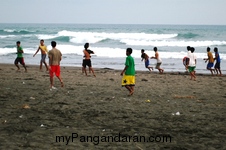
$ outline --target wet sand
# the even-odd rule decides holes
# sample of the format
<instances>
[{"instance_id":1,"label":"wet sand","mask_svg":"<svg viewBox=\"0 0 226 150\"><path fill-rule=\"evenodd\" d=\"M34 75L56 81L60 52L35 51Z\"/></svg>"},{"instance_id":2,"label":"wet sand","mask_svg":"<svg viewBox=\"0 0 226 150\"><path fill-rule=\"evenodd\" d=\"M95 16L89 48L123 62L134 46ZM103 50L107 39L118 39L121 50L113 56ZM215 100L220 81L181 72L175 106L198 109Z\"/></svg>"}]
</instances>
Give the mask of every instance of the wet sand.
<instances>
[{"instance_id":1,"label":"wet sand","mask_svg":"<svg viewBox=\"0 0 226 150\"><path fill-rule=\"evenodd\" d=\"M121 87L121 80L120 71L109 69L94 69L97 77L93 77L90 73L88 78L81 73L81 68L69 67L61 67L61 72L64 83L64 88L60 88L60 83L55 76L54 79L55 87L59 88L56 90L49 90L49 76L47 72L39 72L39 66L28 66L28 71L26 74L21 66L21 72L16 72L16 66L7 64L0 64L0 134L0 149L110 149L136 149L134 150L157 149L226 149L226 104L226 76L219 77L202 74L197 74L197 81L190 81L189 75L182 73L165 73L160 75L156 72L141 71L136 73L136 81L135 92L133 96L127 96L128 92L126 89ZM146 137L144 141L136 141L138 137ZM107 137L111 137L114 141L103 141ZM169 139L162 141L164 136L171 137L171 141ZM84 141L84 136L89 136L88 142ZM73 135L75 139L67 139ZM146 138L155 137L150 141Z\"/></svg>"}]
</instances>

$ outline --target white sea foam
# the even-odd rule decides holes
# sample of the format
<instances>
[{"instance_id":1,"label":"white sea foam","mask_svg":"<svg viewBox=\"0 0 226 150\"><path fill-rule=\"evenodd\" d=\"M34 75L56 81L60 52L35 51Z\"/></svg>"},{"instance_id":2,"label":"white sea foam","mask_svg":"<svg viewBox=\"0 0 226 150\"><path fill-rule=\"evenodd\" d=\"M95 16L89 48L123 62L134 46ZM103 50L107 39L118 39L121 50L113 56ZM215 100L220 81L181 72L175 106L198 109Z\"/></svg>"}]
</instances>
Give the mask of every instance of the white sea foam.
<instances>
[{"instance_id":1,"label":"white sea foam","mask_svg":"<svg viewBox=\"0 0 226 150\"><path fill-rule=\"evenodd\" d=\"M126 57L126 50L124 49L119 48L101 47L91 47L89 48L95 52L95 54L94 55L98 57L118 58ZM57 45L57 48L61 51L63 55L68 55L72 54L79 55L83 55L83 46L65 45ZM170 59L179 58L181 59L187 55L187 53L186 51L174 52L164 52L160 51L159 53L161 58ZM11 53L15 53L16 55L16 47L14 48L0 48L0 55L6 55ZM37 49L37 47L33 47L35 48L24 48L25 55L26 54L34 54ZM132 55L132 56L136 58L140 58L141 55L140 50L134 49ZM197 58L206 58L208 54L204 53L195 53L197 56ZM146 51L146 53L150 56L154 56L154 52L152 51ZM226 54L220 54L221 58L221 59L226 60ZM46 47L50 50L51 48L50 44Z\"/></svg>"}]
</instances>

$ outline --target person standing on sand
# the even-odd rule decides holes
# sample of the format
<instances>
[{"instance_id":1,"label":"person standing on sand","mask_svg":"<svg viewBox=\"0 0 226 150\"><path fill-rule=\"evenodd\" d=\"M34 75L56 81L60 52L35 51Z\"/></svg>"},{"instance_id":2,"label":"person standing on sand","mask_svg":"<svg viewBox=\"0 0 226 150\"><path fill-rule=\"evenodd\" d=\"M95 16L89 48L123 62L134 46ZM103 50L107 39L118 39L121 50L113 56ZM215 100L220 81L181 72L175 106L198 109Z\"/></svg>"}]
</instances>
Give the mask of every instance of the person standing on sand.
<instances>
[{"instance_id":1,"label":"person standing on sand","mask_svg":"<svg viewBox=\"0 0 226 150\"><path fill-rule=\"evenodd\" d=\"M132 52L132 48L127 48L126 53L127 57L126 58L125 67L121 73L122 79L122 87L126 87L126 88L129 92L129 93L128 97L129 96L133 95L134 91L135 81L135 65L133 57L131 56Z\"/></svg>"},{"instance_id":2,"label":"person standing on sand","mask_svg":"<svg viewBox=\"0 0 226 150\"><path fill-rule=\"evenodd\" d=\"M19 69L17 71L21 70L20 69L19 64L18 66L19 61L21 65L25 68L25 72L27 72L27 68L26 68L24 60L23 55L24 52L22 47L19 45L21 44L20 41L18 41L16 42L17 48L17 54L16 52L17 56L17 57L14 62L15 66Z\"/></svg>"},{"instance_id":3,"label":"person standing on sand","mask_svg":"<svg viewBox=\"0 0 226 150\"><path fill-rule=\"evenodd\" d=\"M145 53L143 52L146 50L142 49L141 52L141 59L142 57L141 61L145 60L145 66L148 70L149 68L150 73L153 69L153 67L148 66L150 65L149 60L149 56Z\"/></svg>"},{"instance_id":4,"label":"person standing on sand","mask_svg":"<svg viewBox=\"0 0 226 150\"><path fill-rule=\"evenodd\" d=\"M162 61L160 57L159 58L159 54L157 50L157 47L154 47L153 49L155 52L155 56L152 56L151 59L156 59L157 60L156 69L158 69L160 74L161 74L165 71L161 68L160 67L161 63L162 65Z\"/></svg>"},{"instance_id":5,"label":"person standing on sand","mask_svg":"<svg viewBox=\"0 0 226 150\"><path fill-rule=\"evenodd\" d=\"M190 81L191 79L192 81L193 77L195 82L196 80L195 70L197 62L197 58L195 54L194 55L195 48L192 47L191 50L191 52L188 57L189 57L188 70L189 68L190 76L191 76Z\"/></svg>"},{"instance_id":6,"label":"person standing on sand","mask_svg":"<svg viewBox=\"0 0 226 150\"><path fill-rule=\"evenodd\" d=\"M96 77L96 76L92 67L91 61L91 57L90 54L94 54L94 52L90 50L88 50L89 46L89 43L85 43L84 48L86 49L83 50L84 56L83 62L82 65L82 72L86 72L85 73L87 77L86 66L90 67L89 68L89 71L92 71L94 77Z\"/></svg>"},{"instance_id":7,"label":"person standing on sand","mask_svg":"<svg viewBox=\"0 0 226 150\"><path fill-rule=\"evenodd\" d=\"M219 72L219 76L222 76L222 73L220 67L220 61L221 63L220 56L218 50L218 48L216 47L214 48L215 56L214 60L216 60L215 66L214 67L216 71L216 72L218 76L218 72Z\"/></svg>"},{"instance_id":8,"label":"person standing on sand","mask_svg":"<svg viewBox=\"0 0 226 150\"><path fill-rule=\"evenodd\" d=\"M213 77L213 72L215 72L215 69L212 69L212 68L214 64L214 59L212 53L211 54L210 49L211 48L207 47L207 54L208 58L204 58L203 60L205 60L205 64L208 60L207 69L208 71L209 69Z\"/></svg>"},{"instance_id":9,"label":"person standing on sand","mask_svg":"<svg viewBox=\"0 0 226 150\"><path fill-rule=\"evenodd\" d=\"M42 71L42 64L43 62L46 68L46 71L48 71L48 67L46 61L45 61L47 53L48 55L48 50L46 46L45 44L44 46L44 40L42 40L44 39L40 40L40 44L36 52L33 56L34 58L35 56L39 51L40 49L41 53L40 67L40 71Z\"/></svg>"},{"instance_id":10,"label":"person standing on sand","mask_svg":"<svg viewBox=\"0 0 226 150\"><path fill-rule=\"evenodd\" d=\"M50 50L48 55L49 59L49 67L50 81L50 85L51 89L56 89L53 85L53 81L54 73L61 83L61 87L65 86L64 85L60 74L60 62L62 59L62 55L60 51L61 50L56 49L56 43L57 42L53 41L51 42L52 50Z\"/></svg>"},{"instance_id":11,"label":"person standing on sand","mask_svg":"<svg viewBox=\"0 0 226 150\"><path fill-rule=\"evenodd\" d=\"M183 64L185 67L186 72L188 70L188 66L187 68L189 61L189 57L188 57L191 53L190 49L192 48L189 46L187 46L187 52L188 50L187 54L188 55L183 58Z\"/></svg>"}]
</instances>

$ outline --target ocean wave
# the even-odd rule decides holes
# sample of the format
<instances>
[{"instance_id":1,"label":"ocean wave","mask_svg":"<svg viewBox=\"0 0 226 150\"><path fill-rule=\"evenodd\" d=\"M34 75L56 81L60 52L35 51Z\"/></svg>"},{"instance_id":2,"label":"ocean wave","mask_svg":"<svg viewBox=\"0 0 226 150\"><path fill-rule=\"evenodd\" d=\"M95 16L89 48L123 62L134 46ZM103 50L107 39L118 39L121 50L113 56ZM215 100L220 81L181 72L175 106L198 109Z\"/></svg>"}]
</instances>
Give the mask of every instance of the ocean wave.
<instances>
[{"instance_id":1,"label":"ocean wave","mask_svg":"<svg viewBox=\"0 0 226 150\"><path fill-rule=\"evenodd\" d=\"M37 31L31 31L24 29L19 30L13 29L3 29L5 30L0 30L0 34L4 33L2 34L6 33L10 34L8 33L12 34L10 33L17 34L30 34L35 32Z\"/></svg>"},{"instance_id":2,"label":"ocean wave","mask_svg":"<svg viewBox=\"0 0 226 150\"><path fill-rule=\"evenodd\" d=\"M176 40L135 40L126 39L119 41L126 44L126 45L139 46L154 46L161 47L165 46L174 47L185 47L189 45L194 47L217 46L226 45L226 41L192 41Z\"/></svg>"},{"instance_id":3,"label":"ocean wave","mask_svg":"<svg viewBox=\"0 0 226 150\"><path fill-rule=\"evenodd\" d=\"M179 33L177 37L179 38L186 39L191 39L199 36L199 34L189 33L183 33L185 34Z\"/></svg>"},{"instance_id":4,"label":"ocean wave","mask_svg":"<svg viewBox=\"0 0 226 150\"><path fill-rule=\"evenodd\" d=\"M94 51L96 57L118 58L126 57L125 53L125 49L120 48L100 47L90 47L90 49ZM84 47L83 46L65 45L57 45L57 48L61 51L63 55L79 55L83 56L83 51ZM161 58L168 59L176 59L181 58L179 59L185 58L183 57L187 55L187 52L186 51L182 51L178 52L160 51L159 53ZM12 53L16 55L16 47L12 48L0 48L0 55L5 55L12 54ZM38 48L24 48L24 53L29 54L34 54L37 49ZM140 49L134 49L132 55L135 58L140 58L141 54ZM197 58L201 58L202 59L207 57L206 51L202 53L195 53L197 56ZM220 55L221 59L226 60L226 54L224 53L220 53ZM154 56L154 52L152 51L146 51L146 53L150 56ZM46 47L50 50L51 48L50 44Z\"/></svg>"}]
</instances>

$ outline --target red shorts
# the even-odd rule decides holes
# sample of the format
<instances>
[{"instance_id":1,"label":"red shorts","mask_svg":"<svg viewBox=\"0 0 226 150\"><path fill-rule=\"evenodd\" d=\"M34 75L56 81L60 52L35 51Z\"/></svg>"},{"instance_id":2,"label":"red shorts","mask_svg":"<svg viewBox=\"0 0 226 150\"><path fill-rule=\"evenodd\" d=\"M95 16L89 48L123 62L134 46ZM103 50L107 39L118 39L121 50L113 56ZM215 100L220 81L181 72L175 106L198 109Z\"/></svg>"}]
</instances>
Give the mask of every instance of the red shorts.
<instances>
[{"instance_id":1,"label":"red shorts","mask_svg":"<svg viewBox=\"0 0 226 150\"><path fill-rule=\"evenodd\" d=\"M54 76L54 72L56 76L59 77L60 75L60 66L58 65L51 65L53 66L49 66L51 67L49 71L50 77L53 77Z\"/></svg>"}]
</instances>

